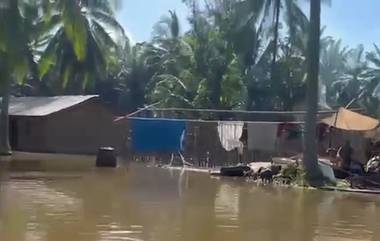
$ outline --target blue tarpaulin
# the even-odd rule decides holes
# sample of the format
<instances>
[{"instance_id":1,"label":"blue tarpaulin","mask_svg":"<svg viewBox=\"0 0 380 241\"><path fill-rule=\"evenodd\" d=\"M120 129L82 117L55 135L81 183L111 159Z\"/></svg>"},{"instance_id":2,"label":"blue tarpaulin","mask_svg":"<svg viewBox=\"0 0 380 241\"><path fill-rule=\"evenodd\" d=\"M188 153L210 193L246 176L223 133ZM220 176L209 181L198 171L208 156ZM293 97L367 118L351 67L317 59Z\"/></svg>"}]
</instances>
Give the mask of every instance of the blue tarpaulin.
<instances>
[{"instance_id":1,"label":"blue tarpaulin","mask_svg":"<svg viewBox=\"0 0 380 241\"><path fill-rule=\"evenodd\" d=\"M132 133L132 146L134 151L138 153L174 153L178 152L182 150L182 143L184 135L186 125L184 121L175 120L171 120L157 119L152 118L152 119L131 119Z\"/></svg>"}]
</instances>

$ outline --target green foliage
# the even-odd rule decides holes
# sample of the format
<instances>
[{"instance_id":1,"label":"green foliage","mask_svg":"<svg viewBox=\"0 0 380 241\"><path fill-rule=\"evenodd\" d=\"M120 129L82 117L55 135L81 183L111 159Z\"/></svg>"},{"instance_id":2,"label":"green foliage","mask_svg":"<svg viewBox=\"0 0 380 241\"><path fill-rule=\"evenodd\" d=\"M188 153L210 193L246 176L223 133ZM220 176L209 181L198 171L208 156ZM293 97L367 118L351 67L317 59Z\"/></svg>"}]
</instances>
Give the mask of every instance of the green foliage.
<instances>
[{"instance_id":1,"label":"green foliage","mask_svg":"<svg viewBox=\"0 0 380 241\"><path fill-rule=\"evenodd\" d=\"M24 13L31 7L29 1L24 2L24 1L15 0L13 1L3 1L0 7L0 54L2 59L1 64L1 69L3 69L1 79L2 82L11 80L11 78L15 80L19 83L22 83L25 79L28 72L29 64L25 56L29 55L29 42L31 39L31 35L27 28L29 24L24 17Z\"/></svg>"},{"instance_id":2,"label":"green foliage","mask_svg":"<svg viewBox=\"0 0 380 241\"><path fill-rule=\"evenodd\" d=\"M43 20L47 31L44 36L43 52L40 59L40 77L48 82L51 88L58 88L57 92L72 92L76 93L82 89L86 89L98 79L105 79L108 70L116 57L119 48L119 44L126 44L127 40L123 29L115 19L112 8L109 1L95 1L59 0L51 3L50 10L50 17ZM61 82L61 88L58 87Z\"/></svg>"},{"instance_id":3,"label":"green foliage","mask_svg":"<svg viewBox=\"0 0 380 241\"><path fill-rule=\"evenodd\" d=\"M242 109L246 106L245 101L246 101L247 91L245 86L243 82L243 77L241 71L241 65L238 58L236 56L229 64L221 82L221 104L224 108L231 109Z\"/></svg>"},{"instance_id":4,"label":"green foliage","mask_svg":"<svg viewBox=\"0 0 380 241\"><path fill-rule=\"evenodd\" d=\"M205 1L204 8L195 0L182 1L189 7L191 28L186 34L181 34L179 21L175 12L171 11L154 26L152 45L147 56L155 72L147 85L146 94L148 103L160 102L161 106L170 107L187 107L233 109L280 110L293 110L305 102L305 96L307 71L306 64L309 21L296 0L281 0L279 9L274 0L251 1L211 0ZM376 54L344 47L341 42L330 37L323 37L321 43L320 80L321 84L320 97L320 106L342 107L351 102L355 105L364 107L375 115L379 107L375 92L362 91L366 89L378 90L377 85L380 71L369 65L367 61L380 65L380 60L376 60ZM281 11L279 29L274 29L274 17L277 11ZM278 42L274 42L274 31L280 31ZM274 69L272 64L274 48L276 53Z\"/></svg>"},{"instance_id":5,"label":"green foliage","mask_svg":"<svg viewBox=\"0 0 380 241\"><path fill-rule=\"evenodd\" d=\"M274 0L207 0L202 4L194 0L183 0L188 7L190 28L186 33L182 31L180 19L175 11L170 11L159 20L153 29L151 41L130 46L124 30L116 20L115 13L123 1L117 0L22 0L3 1L0 10L0 31L1 79L14 79L13 92L18 95L32 94L36 95L100 93L102 98L122 111L131 111L148 104L159 102L162 107L184 107L265 110L293 110L305 101L307 45L309 20L296 0ZM371 115L378 116L380 109L379 93L380 71L380 51L375 44L373 52L366 52L363 47L351 49L331 37L321 37L320 79L320 105L335 107L350 105L364 107ZM278 11L281 15L277 26L275 17Z\"/></svg>"}]
</instances>

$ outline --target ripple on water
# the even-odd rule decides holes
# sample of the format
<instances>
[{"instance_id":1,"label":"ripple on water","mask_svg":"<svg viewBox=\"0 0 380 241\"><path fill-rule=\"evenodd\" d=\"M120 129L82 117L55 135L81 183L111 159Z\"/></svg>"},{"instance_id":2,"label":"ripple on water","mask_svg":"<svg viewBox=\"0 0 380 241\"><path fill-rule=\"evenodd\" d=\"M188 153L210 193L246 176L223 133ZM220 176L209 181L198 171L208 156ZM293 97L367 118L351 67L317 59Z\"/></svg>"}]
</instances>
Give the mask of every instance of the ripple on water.
<instances>
[{"instance_id":1,"label":"ripple on water","mask_svg":"<svg viewBox=\"0 0 380 241\"><path fill-rule=\"evenodd\" d=\"M181 199L176 196L177 179L166 175L156 175L156 170L147 175L144 168L140 174L135 170L130 170L127 179L113 174L105 174L100 171L76 180L63 179L51 180L11 180L6 183L1 183L0 203L0 221L21 235L0 237L1 241L49 241L58 236L58 240L93 241L115 241L119 240L134 241L204 241L232 241L252 241L287 240L302 241L306 240L323 241L356 241L377 240L380 226L377 221L380 210L380 201L372 197L363 197L364 201L328 193L288 191L278 192L265 192L257 188L251 193L251 186L237 185L232 181L210 181L206 178L200 179L189 174L188 187L183 186ZM176 187L167 191L169 185ZM13 218L4 221L1 217Z\"/></svg>"},{"instance_id":2,"label":"ripple on water","mask_svg":"<svg viewBox=\"0 0 380 241\"><path fill-rule=\"evenodd\" d=\"M141 225L131 225L128 227L122 227L122 226L114 222L107 225L98 225L99 229L98 231L100 238L101 236L101 241L112 240L124 240L137 241L141 241L143 240L138 237L143 233L143 226Z\"/></svg>"},{"instance_id":3,"label":"ripple on water","mask_svg":"<svg viewBox=\"0 0 380 241\"><path fill-rule=\"evenodd\" d=\"M219 229L227 231L234 230L238 229L240 225L239 226L240 197L239 195L240 193L238 188L235 188L227 184L221 184L214 201L214 211L217 222L216 227Z\"/></svg>"}]
</instances>

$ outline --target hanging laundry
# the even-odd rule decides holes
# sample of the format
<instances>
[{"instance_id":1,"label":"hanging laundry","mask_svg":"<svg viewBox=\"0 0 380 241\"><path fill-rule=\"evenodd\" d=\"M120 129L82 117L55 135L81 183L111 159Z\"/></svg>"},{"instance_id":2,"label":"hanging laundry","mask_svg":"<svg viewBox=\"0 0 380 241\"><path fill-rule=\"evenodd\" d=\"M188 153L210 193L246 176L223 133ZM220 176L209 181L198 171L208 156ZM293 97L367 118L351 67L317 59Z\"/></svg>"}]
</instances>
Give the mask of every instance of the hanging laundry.
<instances>
[{"instance_id":1,"label":"hanging laundry","mask_svg":"<svg viewBox=\"0 0 380 241\"><path fill-rule=\"evenodd\" d=\"M132 130L132 146L134 151L138 153L175 153L181 151L183 148L183 143L185 136L185 122L183 121L172 120L156 119L136 119L131 120Z\"/></svg>"},{"instance_id":2,"label":"hanging laundry","mask_svg":"<svg viewBox=\"0 0 380 241\"><path fill-rule=\"evenodd\" d=\"M288 155L295 154L299 153L303 151L303 138L302 127L300 124L290 123L283 123L278 125L278 131L277 136L276 151L277 151L283 155Z\"/></svg>"},{"instance_id":3,"label":"hanging laundry","mask_svg":"<svg viewBox=\"0 0 380 241\"><path fill-rule=\"evenodd\" d=\"M318 139L318 141L322 141L327 137L328 137L329 128L330 128L329 126L323 123L319 123L317 124L316 135Z\"/></svg>"},{"instance_id":4,"label":"hanging laundry","mask_svg":"<svg viewBox=\"0 0 380 241\"><path fill-rule=\"evenodd\" d=\"M278 127L277 137L282 137L285 135L286 135L286 139L297 139L302 138L302 128L299 124L289 123L281 123L283 124L279 124Z\"/></svg>"},{"instance_id":5,"label":"hanging laundry","mask_svg":"<svg viewBox=\"0 0 380 241\"><path fill-rule=\"evenodd\" d=\"M248 146L249 150L268 151L274 151L276 146L276 142L278 131L278 125L276 124L266 123L262 123L256 122L258 123L249 123L248 126Z\"/></svg>"},{"instance_id":6,"label":"hanging laundry","mask_svg":"<svg viewBox=\"0 0 380 241\"><path fill-rule=\"evenodd\" d=\"M218 132L221 144L226 151L233 151L231 150L238 149L240 153L243 148L243 144L240 140L241 136L242 138L244 123L242 122L219 122L218 125Z\"/></svg>"}]
</instances>

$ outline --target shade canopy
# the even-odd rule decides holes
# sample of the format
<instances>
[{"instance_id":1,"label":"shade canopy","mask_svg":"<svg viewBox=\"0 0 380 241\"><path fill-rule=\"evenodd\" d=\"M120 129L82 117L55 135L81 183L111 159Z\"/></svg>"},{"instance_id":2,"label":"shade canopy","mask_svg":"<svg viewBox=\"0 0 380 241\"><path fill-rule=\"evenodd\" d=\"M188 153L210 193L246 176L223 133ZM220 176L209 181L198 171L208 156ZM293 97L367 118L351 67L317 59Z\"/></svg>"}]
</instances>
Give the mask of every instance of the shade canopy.
<instances>
[{"instance_id":1,"label":"shade canopy","mask_svg":"<svg viewBox=\"0 0 380 241\"><path fill-rule=\"evenodd\" d=\"M322 122L332 127L338 128L339 129L351 131L366 131L373 130L379 126L379 121L376 119L348 110L344 108L340 108L337 114L335 114L330 117L323 119Z\"/></svg>"}]
</instances>

